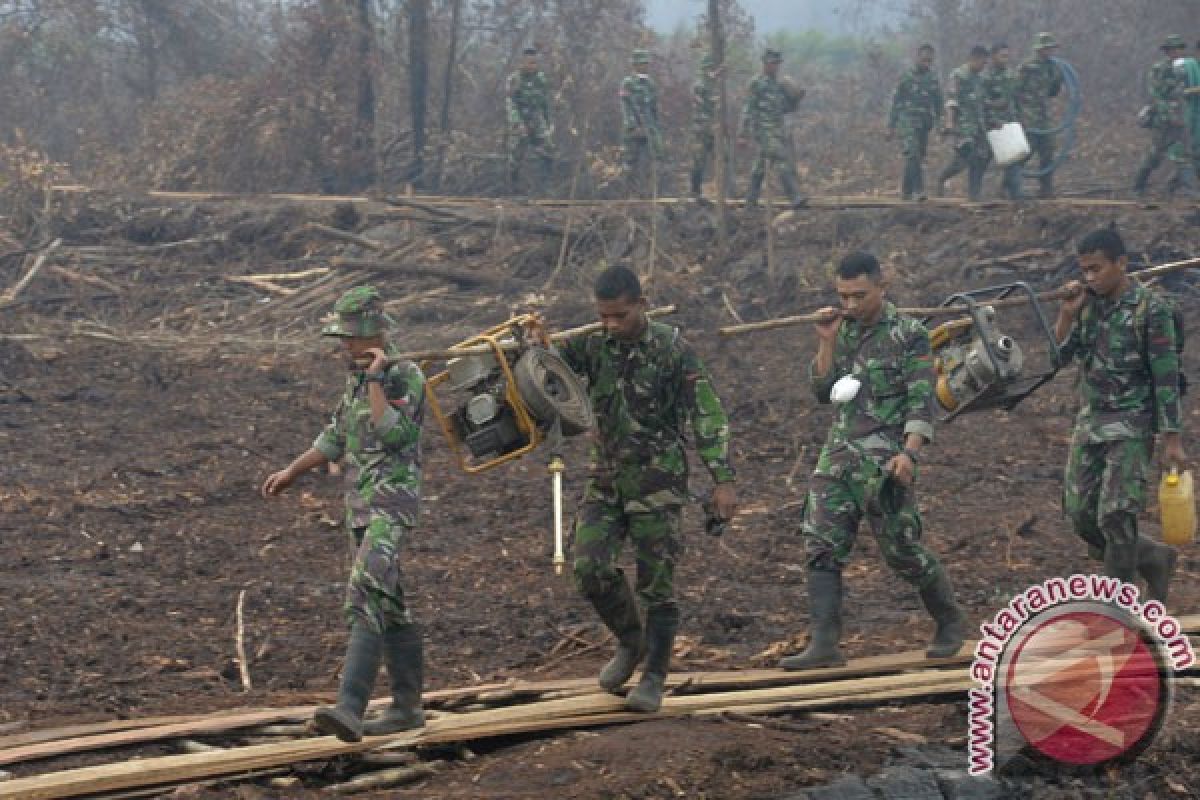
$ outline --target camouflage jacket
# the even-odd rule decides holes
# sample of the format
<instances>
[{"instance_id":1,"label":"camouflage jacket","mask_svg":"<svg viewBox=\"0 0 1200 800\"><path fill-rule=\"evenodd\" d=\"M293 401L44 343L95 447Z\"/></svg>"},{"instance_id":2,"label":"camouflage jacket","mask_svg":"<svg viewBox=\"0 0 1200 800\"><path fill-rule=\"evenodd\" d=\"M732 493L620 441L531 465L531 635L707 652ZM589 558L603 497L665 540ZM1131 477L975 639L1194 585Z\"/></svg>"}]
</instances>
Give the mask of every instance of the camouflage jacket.
<instances>
[{"instance_id":1,"label":"camouflage jacket","mask_svg":"<svg viewBox=\"0 0 1200 800\"><path fill-rule=\"evenodd\" d=\"M1015 80L1013 73L1006 67L1002 68L990 67L983 72L981 89L985 130L997 129L1010 122L1016 121Z\"/></svg>"},{"instance_id":2,"label":"camouflage jacket","mask_svg":"<svg viewBox=\"0 0 1200 800\"><path fill-rule=\"evenodd\" d=\"M415 526L418 518L421 471L420 435L424 408L424 376L416 364L400 360L386 369L383 385L390 406L378 425L372 423L368 389L361 371L348 376L343 396L329 423L312 445L332 461L344 460L347 521L351 528L364 528L374 516L385 516L398 525Z\"/></svg>"},{"instance_id":3,"label":"camouflage jacket","mask_svg":"<svg viewBox=\"0 0 1200 800\"><path fill-rule=\"evenodd\" d=\"M1052 127L1049 109L1049 99L1058 95L1062 86L1062 78L1060 69L1054 62L1035 57L1019 65L1016 77L1015 96L1021 123L1026 130L1045 130Z\"/></svg>"},{"instance_id":4,"label":"camouflage jacket","mask_svg":"<svg viewBox=\"0 0 1200 800\"><path fill-rule=\"evenodd\" d=\"M1153 116L1153 128L1164 128L1184 125L1184 116L1186 80L1174 70L1172 60L1165 59L1153 64L1148 75L1148 86L1152 102Z\"/></svg>"},{"instance_id":5,"label":"camouflage jacket","mask_svg":"<svg viewBox=\"0 0 1200 800\"><path fill-rule=\"evenodd\" d=\"M846 465L864 455L881 463L903 449L905 436L918 433L928 441L933 441L933 412L931 402L934 379L930 342L927 330L919 321L900 314L890 301L875 325L866 330L856 321L847 318L841 324L835 342L831 370L824 376L815 376L815 358L810 367L809 376L812 389L819 403L830 403L833 384L843 376L852 375L862 382L855 399L836 406L834 421L817 464L817 474L837 476Z\"/></svg>"},{"instance_id":6,"label":"camouflage jacket","mask_svg":"<svg viewBox=\"0 0 1200 800\"><path fill-rule=\"evenodd\" d=\"M740 131L745 135L751 134L760 139L781 135L784 129L784 115L794 110L797 104L797 99L791 95L778 79L760 73L749 84L743 109Z\"/></svg>"},{"instance_id":7,"label":"camouflage jacket","mask_svg":"<svg viewBox=\"0 0 1200 800\"><path fill-rule=\"evenodd\" d=\"M675 493L685 490L687 467L684 452L685 425L690 423L697 453L716 482L733 481L734 473L729 454L729 422L703 363L674 327L650 320L639 341L622 342L602 332L573 339L560 346L560 353L573 370L588 380L590 397L597 420L592 461L599 472L622 472L631 468L638 472L660 473Z\"/></svg>"},{"instance_id":8,"label":"camouflage jacket","mask_svg":"<svg viewBox=\"0 0 1200 800\"><path fill-rule=\"evenodd\" d=\"M701 135L710 135L712 131L712 126L716 116L716 90L715 81L703 72L693 87L692 122L694 132Z\"/></svg>"},{"instance_id":9,"label":"camouflage jacket","mask_svg":"<svg viewBox=\"0 0 1200 800\"><path fill-rule=\"evenodd\" d=\"M975 138L984 132L983 121L983 73L972 72L968 66L964 64L954 69L950 76L950 90L952 101L956 107L955 124L955 133L964 138Z\"/></svg>"},{"instance_id":10,"label":"camouflage jacket","mask_svg":"<svg viewBox=\"0 0 1200 800\"><path fill-rule=\"evenodd\" d=\"M1135 283L1116 302L1093 296L1084 306L1063 347L1064 364L1077 356L1081 362L1081 385L1082 405L1076 420L1076 427L1087 431L1090 441L1099 442L1147 437L1156 429L1161 432L1181 431L1182 414L1179 387L1179 363L1173 314L1163 301L1150 290ZM1139 314L1140 303L1146 310Z\"/></svg>"},{"instance_id":11,"label":"camouflage jacket","mask_svg":"<svg viewBox=\"0 0 1200 800\"><path fill-rule=\"evenodd\" d=\"M658 130L658 92L656 84L647 74L634 74L625 77L622 82L619 93L621 104L623 125L626 132L631 133L640 128L648 134Z\"/></svg>"},{"instance_id":12,"label":"camouflage jacket","mask_svg":"<svg viewBox=\"0 0 1200 800\"><path fill-rule=\"evenodd\" d=\"M888 122L889 129L894 129L902 121L914 127L929 129L940 126L943 115L943 97L940 83L934 70L921 70L911 68L904 73L894 93Z\"/></svg>"},{"instance_id":13,"label":"camouflage jacket","mask_svg":"<svg viewBox=\"0 0 1200 800\"><path fill-rule=\"evenodd\" d=\"M529 73L518 69L507 78L507 89L506 106L509 125L515 127L531 126L535 132L550 127L550 107L548 79L543 71Z\"/></svg>"}]
</instances>

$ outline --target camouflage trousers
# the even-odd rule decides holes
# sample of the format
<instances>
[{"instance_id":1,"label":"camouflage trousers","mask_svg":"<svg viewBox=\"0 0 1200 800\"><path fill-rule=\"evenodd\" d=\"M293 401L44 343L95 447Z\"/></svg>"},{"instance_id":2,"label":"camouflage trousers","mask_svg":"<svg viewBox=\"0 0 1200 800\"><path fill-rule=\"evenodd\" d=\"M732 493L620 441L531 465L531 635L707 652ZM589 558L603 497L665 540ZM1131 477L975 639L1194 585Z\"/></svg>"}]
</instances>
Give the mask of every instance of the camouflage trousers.
<instances>
[{"instance_id":1,"label":"camouflage trousers","mask_svg":"<svg viewBox=\"0 0 1200 800\"><path fill-rule=\"evenodd\" d=\"M868 456L852 454L828 471L832 474L813 474L806 501L801 531L805 538L807 565L810 569L841 572L847 564L864 515L889 568L912 585L922 589L936 578L941 566L937 557L921 544L922 524L913 487L904 487L895 480L884 475L881 464Z\"/></svg>"},{"instance_id":2,"label":"camouflage trousers","mask_svg":"<svg viewBox=\"0 0 1200 800\"><path fill-rule=\"evenodd\" d=\"M962 138L955 148L955 158L944 168L939 177L939 193L945 182L965 170L968 172L967 193L969 199L975 201L981 199L984 173L991 158L991 151L983 134L979 134Z\"/></svg>"},{"instance_id":3,"label":"camouflage trousers","mask_svg":"<svg viewBox=\"0 0 1200 800\"><path fill-rule=\"evenodd\" d=\"M353 528L352 535L356 550L348 584L344 608L349 624L362 623L375 633L382 633L398 626L411 624L413 620L407 607L401 582L399 551L409 531L407 526L393 521L386 516L378 515L373 517L365 528Z\"/></svg>"},{"instance_id":4,"label":"camouflage trousers","mask_svg":"<svg viewBox=\"0 0 1200 800\"><path fill-rule=\"evenodd\" d=\"M749 194L756 199L765 177L768 164L772 166L790 200L798 191L798 176L790 144L784 136L782 131L773 131L765 133L760 133L757 138L757 153L751 169Z\"/></svg>"},{"instance_id":5,"label":"camouflage trousers","mask_svg":"<svg viewBox=\"0 0 1200 800\"><path fill-rule=\"evenodd\" d=\"M611 488L594 479L587 487L574 531L574 576L577 587L589 599L609 596L618 589L625 576L616 564L626 538L633 544L637 572L635 588L645 608L673 606L674 571L681 549L680 533L683 492L665 501L642 502L642 498L631 498L622 484L637 485L638 477L618 475Z\"/></svg>"},{"instance_id":6,"label":"camouflage trousers","mask_svg":"<svg viewBox=\"0 0 1200 800\"><path fill-rule=\"evenodd\" d=\"M627 132L622 137L622 160L625 182L628 189L648 194L657 190L662 166L663 149L661 134L656 130L649 133Z\"/></svg>"},{"instance_id":7,"label":"camouflage trousers","mask_svg":"<svg viewBox=\"0 0 1200 800\"><path fill-rule=\"evenodd\" d=\"M1152 452L1152 438L1138 438L1096 443L1089 442L1086 431L1076 431L1072 440L1064 477L1063 508L1072 523L1075 533L1087 543L1090 557L1101 560L1108 545L1131 547L1137 542L1137 515L1144 507L1146 500L1146 484Z\"/></svg>"},{"instance_id":8,"label":"camouflage trousers","mask_svg":"<svg viewBox=\"0 0 1200 800\"><path fill-rule=\"evenodd\" d=\"M924 174L923 167L927 152L931 126L912 120L901 120L897 127L901 145L901 151L904 161L904 169L901 188L901 196L907 199L924 193Z\"/></svg>"},{"instance_id":9,"label":"camouflage trousers","mask_svg":"<svg viewBox=\"0 0 1200 800\"><path fill-rule=\"evenodd\" d=\"M536 129L527 135L523 130L514 131L509 138L508 164L510 180L515 183L519 177L520 170L527 156L532 153L538 162L538 181L543 182L549 179L553 163L553 144L544 130Z\"/></svg>"},{"instance_id":10,"label":"camouflage trousers","mask_svg":"<svg viewBox=\"0 0 1200 800\"><path fill-rule=\"evenodd\" d=\"M1170 125L1156 128L1152 131L1151 148L1142 161L1142 169L1150 173L1160 166L1164 158L1170 155L1172 159L1180 163L1186 163L1191 162L1193 153L1191 145L1191 138L1186 127L1182 125Z\"/></svg>"}]
</instances>

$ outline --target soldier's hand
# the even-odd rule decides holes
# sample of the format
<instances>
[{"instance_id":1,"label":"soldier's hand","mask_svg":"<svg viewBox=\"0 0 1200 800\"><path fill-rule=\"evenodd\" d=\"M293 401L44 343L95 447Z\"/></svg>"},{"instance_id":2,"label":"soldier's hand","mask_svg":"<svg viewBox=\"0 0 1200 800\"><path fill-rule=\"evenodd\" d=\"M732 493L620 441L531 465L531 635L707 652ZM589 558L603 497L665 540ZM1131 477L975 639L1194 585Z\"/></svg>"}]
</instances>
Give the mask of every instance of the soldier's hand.
<instances>
[{"instance_id":1,"label":"soldier's hand","mask_svg":"<svg viewBox=\"0 0 1200 800\"><path fill-rule=\"evenodd\" d=\"M373 372L381 372L385 370L389 363L387 354L380 348L371 348L362 352L372 357L372 360L368 366L366 371Z\"/></svg>"},{"instance_id":2,"label":"soldier's hand","mask_svg":"<svg viewBox=\"0 0 1200 800\"><path fill-rule=\"evenodd\" d=\"M736 513L738 503L735 485L731 482L717 484L713 489L712 498L715 513L721 520L731 520Z\"/></svg>"},{"instance_id":3,"label":"soldier's hand","mask_svg":"<svg viewBox=\"0 0 1200 800\"><path fill-rule=\"evenodd\" d=\"M842 320L843 313L840 309L830 306L820 309L816 312L819 316L821 320L814 323L814 327L817 334L820 339L831 342L835 339Z\"/></svg>"},{"instance_id":4,"label":"soldier's hand","mask_svg":"<svg viewBox=\"0 0 1200 800\"><path fill-rule=\"evenodd\" d=\"M540 314L535 313L531 313L528 318L523 324L526 335L532 340L536 342L543 347L548 348L551 346L548 332L545 323Z\"/></svg>"},{"instance_id":5,"label":"soldier's hand","mask_svg":"<svg viewBox=\"0 0 1200 800\"><path fill-rule=\"evenodd\" d=\"M885 471L889 473L904 486L907 487L911 485L915 477L915 465L910 457L904 453L900 453L890 459L885 466Z\"/></svg>"},{"instance_id":6,"label":"soldier's hand","mask_svg":"<svg viewBox=\"0 0 1200 800\"><path fill-rule=\"evenodd\" d=\"M1182 436L1178 433L1167 433L1162 435L1163 445L1162 463L1166 469L1173 469L1181 472L1187 469L1186 457L1182 445Z\"/></svg>"},{"instance_id":7,"label":"soldier's hand","mask_svg":"<svg viewBox=\"0 0 1200 800\"><path fill-rule=\"evenodd\" d=\"M1064 296L1060 304L1060 315L1072 320L1077 317L1087 300L1086 286L1078 280L1072 280L1063 286L1061 290Z\"/></svg>"},{"instance_id":8,"label":"soldier's hand","mask_svg":"<svg viewBox=\"0 0 1200 800\"><path fill-rule=\"evenodd\" d=\"M264 498L269 498L277 495L290 486L295 481L295 476L290 469L286 468L270 475L264 482L261 488L261 493Z\"/></svg>"}]
</instances>

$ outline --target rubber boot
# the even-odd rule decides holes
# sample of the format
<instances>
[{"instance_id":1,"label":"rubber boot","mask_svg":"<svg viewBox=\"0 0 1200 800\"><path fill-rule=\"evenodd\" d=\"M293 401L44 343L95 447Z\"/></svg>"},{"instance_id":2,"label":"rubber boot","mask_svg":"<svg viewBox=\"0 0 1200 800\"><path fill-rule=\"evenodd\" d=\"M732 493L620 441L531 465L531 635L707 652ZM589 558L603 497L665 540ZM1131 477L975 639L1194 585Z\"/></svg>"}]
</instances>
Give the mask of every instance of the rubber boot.
<instances>
[{"instance_id":1,"label":"rubber boot","mask_svg":"<svg viewBox=\"0 0 1200 800\"><path fill-rule=\"evenodd\" d=\"M926 651L927 658L947 658L956 655L963 645L966 634L966 621L964 613L956 600L950 580L944 569L939 567L934 580L918 591L923 603L936 624L935 636Z\"/></svg>"},{"instance_id":2,"label":"rubber boot","mask_svg":"<svg viewBox=\"0 0 1200 800\"><path fill-rule=\"evenodd\" d=\"M785 193L788 197L792 209L798 209L806 207L808 203L808 197L800 191L798 177L793 173L784 171L781 175L781 180Z\"/></svg>"},{"instance_id":3,"label":"rubber boot","mask_svg":"<svg viewBox=\"0 0 1200 800\"><path fill-rule=\"evenodd\" d=\"M800 670L844 665L846 662L839 649L841 633L842 576L839 571L816 570L810 568L807 574L807 589L810 620L809 641L806 649L799 654L781 659L778 666L785 670Z\"/></svg>"},{"instance_id":4,"label":"rubber boot","mask_svg":"<svg viewBox=\"0 0 1200 800\"><path fill-rule=\"evenodd\" d=\"M967 188L968 200L972 202L979 202L982 197L983 184L987 163L981 163L973 160L968 167L968 184Z\"/></svg>"},{"instance_id":5,"label":"rubber boot","mask_svg":"<svg viewBox=\"0 0 1200 800\"><path fill-rule=\"evenodd\" d=\"M913 186L914 196L917 201L922 202L928 199L925 188L924 179L924 169L921 161L915 161L913 168Z\"/></svg>"},{"instance_id":6,"label":"rubber boot","mask_svg":"<svg viewBox=\"0 0 1200 800\"><path fill-rule=\"evenodd\" d=\"M1133 583L1136 578L1138 562L1138 543L1115 543L1110 541L1105 544L1103 559L1104 575L1117 578L1128 583Z\"/></svg>"},{"instance_id":7,"label":"rubber boot","mask_svg":"<svg viewBox=\"0 0 1200 800\"><path fill-rule=\"evenodd\" d=\"M317 708L313 719L318 730L327 735L334 735L344 742L356 742L361 740L363 731L362 720L380 666L382 653L382 638L364 625L356 623L351 629L336 706Z\"/></svg>"},{"instance_id":8,"label":"rubber boot","mask_svg":"<svg viewBox=\"0 0 1200 800\"><path fill-rule=\"evenodd\" d=\"M764 175L752 172L745 200L745 208L754 208L758 206Z\"/></svg>"},{"instance_id":9,"label":"rubber boot","mask_svg":"<svg viewBox=\"0 0 1200 800\"><path fill-rule=\"evenodd\" d=\"M691 196L698 199L702 197L703 177L703 171L700 169L693 169L690 173L690 186Z\"/></svg>"},{"instance_id":10,"label":"rubber boot","mask_svg":"<svg viewBox=\"0 0 1200 800\"><path fill-rule=\"evenodd\" d=\"M639 684L627 696L625 705L628 710L650 713L658 711L661 706L663 694L675 637L679 624L679 611L675 605L651 608L647 614L646 637L646 661Z\"/></svg>"},{"instance_id":11,"label":"rubber boot","mask_svg":"<svg viewBox=\"0 0 1200 800\"><path fill-rule=\"evenodd\" d=\"M1179 167L1177 171L1179 188L1178 194L1183 197L1193 199L1200 198L1200 187L1198 187L1196 168L1191 165L1185 165Z\"/></svg>"},{"instance_id":12,"label":"rubber boot","mask_svg":"<svg viewBox=\"0 0 1200 800\"><path fill-rule=\"evenodd\" d=\"M1170 580L1175 569L1178 553L1174 547L1154 541L1140 534L1137 541L1137 571L1147 584L1146 598L1165 604L1168 597Z\"/></svg>"},{"instance_id":13,"label":"rubber boot","mask_svg":"<svg viewBox=\"0 0 1200 800\"><path fill-rule=\"evenodd\" d=\"M423 645L420 627L410 624L390 629L383 635L383 656L387 667L392 695L392 704L379 717L363 722L363 734L375 736L423 727L426 722L421 700L423 685Z\"/></svg>"},{"instance_id":14,"label":"rubber boot","mask_svg":"<svg viewBox=\"0 0 1200 800\"><path fill-rule=\"evenodd\" d=\"M1154 168L1153 166L1143 162L1136 174L1132 187L1134 194L1138 197L1144 197L1146 193L1148 182Z\"/></svg>"},{"instance_id":15,"label":"rubber boot","mask_svg":"<svg viewBox=\"0 0 1200 800\"><path fill-rule=\"evenodd\" d=\"M1009 166L1003 169L1003 185L1007 196L1010 201L1019 202L1024 199L1021 177L1020 167Z\"/></svg>"},{"instance_id":16,"label":"rubber boot","mask_svg":"<svg viewBox=\"0 0 1200 800\"><path fill-rule=\"evenodd\" d=\"M1039 199L1052 199L1054 196L1054 185L1053 172L1039 177L1039 191L1038 195Z\"/></svg>"},{"instance_id":17,"label":"rubber boot","mask_svg":"<svg viewBox=\"0 0 1200 800\"><path fill-rule=\"evenodd\" d=\"M615 655L600 672L598 682L603 690L614 693L630 679L644 655L644 636L636 601L627 580L621 575L618 588L612 593L591 600L593 605L606 625L616 638L618 643Z\"/></svg>"}]
</instances>

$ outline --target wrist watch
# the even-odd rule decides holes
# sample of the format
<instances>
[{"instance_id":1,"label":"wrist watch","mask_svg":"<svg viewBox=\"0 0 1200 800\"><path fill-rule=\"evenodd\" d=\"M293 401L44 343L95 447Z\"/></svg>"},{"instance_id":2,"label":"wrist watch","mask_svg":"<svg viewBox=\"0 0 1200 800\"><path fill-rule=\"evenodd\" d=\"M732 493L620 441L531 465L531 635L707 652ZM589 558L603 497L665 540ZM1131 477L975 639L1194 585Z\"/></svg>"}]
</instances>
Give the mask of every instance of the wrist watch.
<instances>
[{"instance_id":1,"label":"wrist watch","mask_svg":"<svg viewBox=\"0 0 1200 800\"><path fill-rule=\"evenodd\" d=\"M364 373L364 382L369 383L373 382L382 384L384 381L386 373L384 371L374 372L368 371Z\"/></svg>"}]
</instances>

